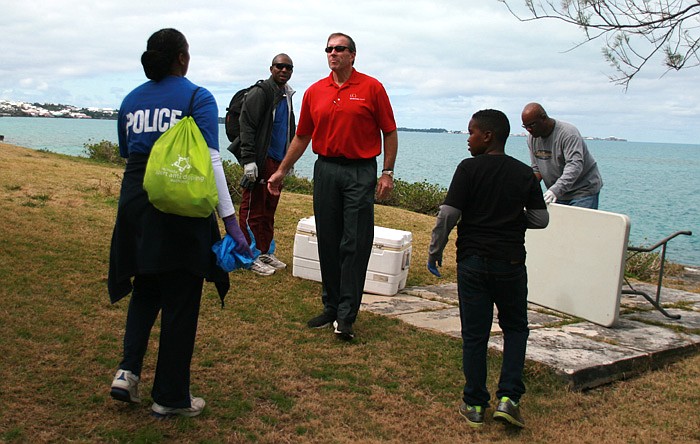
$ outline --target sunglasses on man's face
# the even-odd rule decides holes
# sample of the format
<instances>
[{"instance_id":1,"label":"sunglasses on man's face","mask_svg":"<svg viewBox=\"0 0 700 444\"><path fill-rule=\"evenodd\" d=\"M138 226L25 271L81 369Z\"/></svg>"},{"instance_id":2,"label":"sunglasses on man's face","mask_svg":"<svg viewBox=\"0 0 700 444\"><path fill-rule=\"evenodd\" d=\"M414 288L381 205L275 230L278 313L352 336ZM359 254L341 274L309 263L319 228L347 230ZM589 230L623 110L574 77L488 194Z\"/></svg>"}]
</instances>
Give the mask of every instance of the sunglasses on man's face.
<instances>
[{"instance_id":1,"label":"sunglasses on man's face","mask_svg":"<svg viewBox=\"0 0 700 444\"><path fill-rule=\"evenodd\" d=\"M284 63L277 63L272 65L279 70L282 70L286 68L287 70L292 71L293 69L293 65Z\"/></svg>"},{"instance_id":2,"label":"sunglasses on man's face","mask_svg":"<svg viewBox=\"0 0 700 444\"><path fill-rule=\"evenodd\" d=\"M329 46L325 48L325 52L330 54L331 53L332 53L334 49L337 52L343 52L349 48L346 46L339 45L335 46Z\"/></svg>"}]
</instances>

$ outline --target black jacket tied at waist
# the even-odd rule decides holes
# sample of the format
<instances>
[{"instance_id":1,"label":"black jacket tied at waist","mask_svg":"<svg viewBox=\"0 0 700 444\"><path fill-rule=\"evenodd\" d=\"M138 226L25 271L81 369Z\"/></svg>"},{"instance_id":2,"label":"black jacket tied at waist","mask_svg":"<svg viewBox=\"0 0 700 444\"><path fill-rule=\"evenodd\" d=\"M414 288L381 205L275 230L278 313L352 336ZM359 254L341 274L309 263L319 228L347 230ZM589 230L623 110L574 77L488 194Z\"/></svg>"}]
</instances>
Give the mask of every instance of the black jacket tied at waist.
<instances>
[{"instance_id":1,"label":"black jacket tied at waist","mask_svg":"<svg viewBox=\"0 0 700 444\"><path fill-rule=\"evenodd\" d=\"M125 169L119 201L116 221L111 242L108 287L110 301L114 303L129 294L133 288L131 278L138 275L184 270L215 283L222 305L230 284L228 274L216 265L216 258L211 248L221 237L215 213L206 218L193 218L164 213L158 210L149 202L147 194L143 189L143 181L148 156L134 153L130 155Z\"/></svg>"}]
</instances>

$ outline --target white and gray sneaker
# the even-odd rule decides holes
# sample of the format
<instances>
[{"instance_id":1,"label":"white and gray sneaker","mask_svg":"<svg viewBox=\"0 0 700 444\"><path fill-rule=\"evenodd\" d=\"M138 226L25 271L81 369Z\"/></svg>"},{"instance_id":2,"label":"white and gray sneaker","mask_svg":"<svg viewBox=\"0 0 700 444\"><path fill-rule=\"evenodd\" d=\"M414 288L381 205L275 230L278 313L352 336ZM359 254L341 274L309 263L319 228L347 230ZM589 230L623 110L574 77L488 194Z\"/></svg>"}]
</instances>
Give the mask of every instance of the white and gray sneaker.
<instances>
[{"instance_id":1,"label":"white and gray sneaker","mask_svg":"<svg viewBox=\"0 0 700 444\"><path fill-rule=\"evenodd\" d=\"M116 400L132 403L140 403L141 401L138 395L138 389L139 377L133 374L131 371L119 369L114 378L111 387L110 396Z\"/></svg>"},{"instance_id":2,"label":"white and gray sneaker","mask_svg":"<svg viewBox=\"0 0 700 444\"><path fill-rule=\"evenodd\" d=\"M204 398L195 397L191 396L191 406L186 408L176 408L163 406L155 402L152 405L153 416L161 418L178 415L188 417L195 417L202 413L206 405Z\"/></svg>"},{"instance_id":3,"label":"white and gray sneaker","mask_svg":"<svg viewBox=\"0 0 700 444\"><path fill-rule=\"evenodd\" d=\"M253 263L250 269L252 271L259 275L264 276L269 276L275 273L276 269L264 263L258 257Z\"/></svg>"},{"instance_id":4,"label":"white and gray sneaker","mask_svg":"<svg viewBox=\"0 0 700 444\"><path fill-rule=\"evenodd\" d=\"M268 265L277 270L281 270L286 268L288 265L281 261L273 254L261 254L258 259L262 262Z\"/></svg>"}]
</instances>

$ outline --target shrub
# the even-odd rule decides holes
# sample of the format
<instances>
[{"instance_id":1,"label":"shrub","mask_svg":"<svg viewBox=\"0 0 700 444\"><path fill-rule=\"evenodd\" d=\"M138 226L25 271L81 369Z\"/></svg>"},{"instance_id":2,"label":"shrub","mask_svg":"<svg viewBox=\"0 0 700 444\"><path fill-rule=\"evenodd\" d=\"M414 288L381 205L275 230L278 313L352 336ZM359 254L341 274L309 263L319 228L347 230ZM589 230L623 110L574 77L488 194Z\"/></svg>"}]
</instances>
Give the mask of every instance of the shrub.
<instances>
[{"instance_id":1,"label":"shrub","mask_svg":"<svg viewBox=\"0 0 700 444\"><path fill-rule=\"evenodd\" d=\"M423 214L436 215L446 195L447 190L437 185L430 184L425 181L417 183L409 183L399 180L394 180L394 192L386 199L376 202L381 205L396 207ZM292 193L311 195L313 194L313 181L307 178L301 177L291 174L286 177L284 181L284 190ZM242 175L242 168L238 166L238 172L227 176L229 183L238 184Z\"/></svg>"},{"instance_id":2,"label":"shrub","mask_svg":"<svg viewBox=\"0 0 700 444\"><path fill-rule=\"evenodd\" d=\"M394 182L394 189L392 194L386 199L382 201L378 201L379 204L389 206L397 207L423 214L436 215L447 193L447 189L434 184L431 184L426 181L410 183L397 179Z\"/></svg>"},{"instance_id":3,"label":"shrub","mask_svg":"<svg viewBox=\"0 0 700 444\"><path fill-rule=\"evenodd\" d=\"M652 282L658 279L661 263L661 258L659 253L655 252L634 252L628 251L625 264L625 276L642 281ZM683 265L677 264L666 260L664 264L664 276L682 276L684 269Z\"/></svg>"},{"instance_id":4,"label":"shrub","mask_svg":"<svg viewBox=\"0 0 700 444\"><path fill-rule=\"evenodd\" d=\"M295 174L291 174L285 177L284 184L284 190L295 193L300 194L313 195L313 180L302 177L296 176Z\"/></svg>"},{"instance_id":5,"label":"shrub","mask_svg":"<svg viewBox=\"0 0 700 444\"><path fill-rule=\"evenodd\" d=\"M235 204L239 204L242 197L241 189L239 185L243 176L243 167L235 161L225 160L223 162L225 176L229 185L229 191ZM311 195L313 192L313 182L309 179L301 177L291 174L286 177L284 181L284 190L299 194Z\"/></svg>"},{"instance_id":6,"label":"shrub","mask_svg":"<svg viewBox=\"0 0 700 444\"><path fill-rule=\"evenodd\" d=\"M408 183L399 179L394 180L394 190L390 197L377 203L381 205L397 207L423 214L435 215L444 200L447 190L442 187L424 181L416 183ZM89 158L101 162L123 165L127 162L120 156L118 145L105 140L95 143L89 141L83 145ZM243 167L235 161L223 160L224 173L227 179L231 196L234 204L240 204L242 196L239 185L243 174ZM284 179L284 190L299 194L313 195L313 180L291 174Z\"/></svg>"},{"instance_id":7,"label":"shrub","mask_svg":"<svg viewBox=\"0 0 700 444\"><path fill-rule=\"evenodd\" d=\"M88 142L83 145L85 149L86 153L89 158L100 162L124 165L126 164L126 160L120 156L118 144L105 140L94 143L89 139Z\"/></svg>"},{"instance_id":8,"label":"shrub","mask_svg":"<svg viewBox=\"0 0 700 444\"><path fill-rule=\"evenodd\" d=\"M236 162L228 160L223 160L222 162L225 176L227 180L230 194L234 204L240 204L242 196L239 185L243 174L243 169L241 165Z\"/></svg>"}]
</instances>

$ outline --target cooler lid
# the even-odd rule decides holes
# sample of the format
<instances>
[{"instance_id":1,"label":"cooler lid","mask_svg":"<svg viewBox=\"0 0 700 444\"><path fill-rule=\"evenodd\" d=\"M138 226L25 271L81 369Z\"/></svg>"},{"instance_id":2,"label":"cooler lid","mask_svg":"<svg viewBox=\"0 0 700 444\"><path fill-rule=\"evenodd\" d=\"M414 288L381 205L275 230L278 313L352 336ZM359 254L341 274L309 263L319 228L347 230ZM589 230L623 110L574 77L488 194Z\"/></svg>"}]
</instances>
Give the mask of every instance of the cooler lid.
<instances>
[{"instance_id":1,"label":"cooler lid","mask_svg":"<svg viewBox=\"0 0 700 444\"><path fill-rule=\"evenodd\" d=\"M315 220L314 216L304 218L300 219L297 225L297 231L304 233L311 233L316 234Z\"/></svg>"},{"instance_id":2,"label":"cooler lid","mask_svg":"<svg viewBox=\"0 0 700 444\"><path fill-rule=\"evenodd\" d=\"M374 228L374 238L373 243L375 247L385 247L397 249L401 249L406 246L412 243L412 232L376 226Z\"/></svg>"},{"instance_id":3,"label":"cooler lid","mask_svg":"<svg viewBox=\"0 0 700 444\"><path fill-rule=\"evenodd\" d=\"M412 243L412 232L376 226L374 228L374 233L373 246L376 248L381 248L402 249ZM307 233L316 234L315 217L313 216L300 219L297 225L297 231L301 233Z\"/></svg>"}]
</instances>

